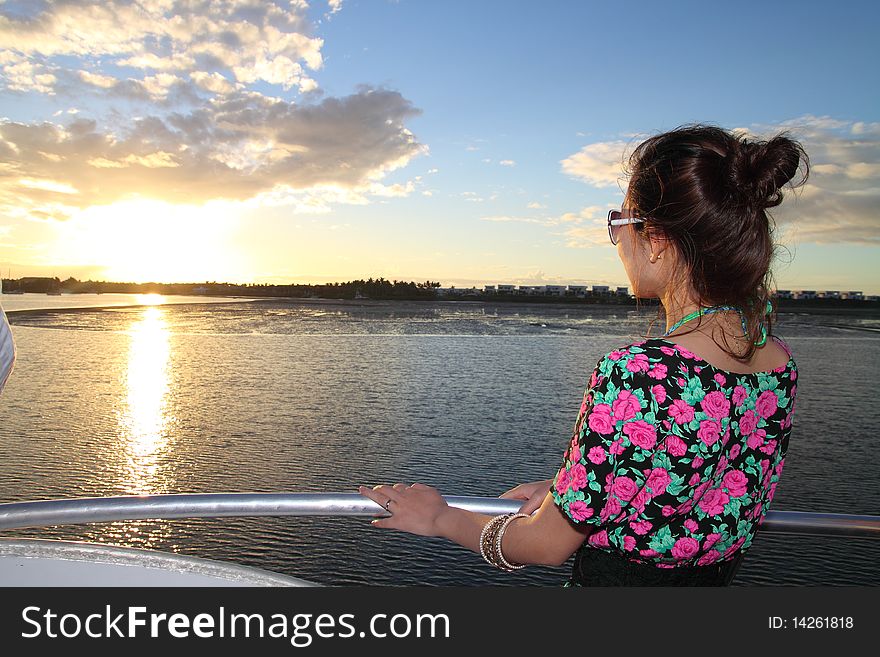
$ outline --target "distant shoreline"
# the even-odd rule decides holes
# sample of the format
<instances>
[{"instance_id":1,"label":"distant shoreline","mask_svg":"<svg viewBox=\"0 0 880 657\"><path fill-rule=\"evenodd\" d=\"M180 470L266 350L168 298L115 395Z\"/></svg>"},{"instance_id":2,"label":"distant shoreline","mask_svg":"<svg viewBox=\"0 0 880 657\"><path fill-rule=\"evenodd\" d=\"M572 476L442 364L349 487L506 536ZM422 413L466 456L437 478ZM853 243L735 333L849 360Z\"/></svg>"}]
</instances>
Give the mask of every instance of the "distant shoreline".
<instances>
[{"instance_id":1,"label":"distant shoreline","mask_svg":"<svg viewBox=\"0 0 880 657\"><path fill-rule=\"evenodd\" d=\"M175 302L160 305L183 305L266 302L271 301L305 305L321 305L340 304L348 306L373 306L407 304L427 305L538 306L573 309L578 308L604 310L643 310L653 314L661 307L656 299L639 300L621 299L609 303L601 299L513 296L503 297L483 296L475 298L398 299L341 299L337 298L236 295L188 295L164 294L165 297L189 297L186 301ZM880 319L880 302L832 299L798 300L774 300L775 309L778 314L794 314L801 313L839 315L843 313L861 317L875 317ZM53 312L77 312L142 307L153 304L134 303L128 304L113 303L82 306L45 306L37 308L3 308L8 315L18 315ZM65 294L64 297L82 297L86 294ZM13 294L12 299L21 297Z\"/></svg>"}]
</instances>

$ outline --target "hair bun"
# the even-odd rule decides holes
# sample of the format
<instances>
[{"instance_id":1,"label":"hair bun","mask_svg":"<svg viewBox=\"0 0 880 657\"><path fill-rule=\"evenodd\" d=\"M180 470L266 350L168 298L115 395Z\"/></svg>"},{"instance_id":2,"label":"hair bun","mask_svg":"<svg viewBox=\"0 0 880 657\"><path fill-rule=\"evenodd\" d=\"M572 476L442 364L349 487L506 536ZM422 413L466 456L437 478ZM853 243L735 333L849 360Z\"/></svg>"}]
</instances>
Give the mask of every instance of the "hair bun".
<instances>
[{"instance_id":1,"label":"hair bun","mask_svg":"<svg viewBox=\"0 0 880 657\"><path fill-rule=\"evenodd\" d=\"M763 209L778 206L783 200L782 187L794 179L798 172L801 161L807 162L807 156L802 147L782 133L767 141L754 141L742 140L734 154L732 174L734 184L738 187L739 195L751 205Z\"/></svg>"}]
</instances>

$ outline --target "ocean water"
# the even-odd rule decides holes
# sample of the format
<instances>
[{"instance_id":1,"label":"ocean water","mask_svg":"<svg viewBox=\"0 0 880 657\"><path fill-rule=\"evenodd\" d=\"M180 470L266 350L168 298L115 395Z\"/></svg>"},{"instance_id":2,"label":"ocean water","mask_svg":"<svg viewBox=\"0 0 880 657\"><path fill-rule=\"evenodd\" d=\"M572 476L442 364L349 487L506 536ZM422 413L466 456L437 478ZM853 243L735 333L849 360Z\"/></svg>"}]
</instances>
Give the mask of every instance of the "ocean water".
<instances>
[{"instance_id":1,"label":"ocean water","mask_svg":"<svg viewBox=\"0 0 880 657\"><path fill-rule=\"evenodd\" d=\"M82 309L59 308L8 315L19 352L15 370L0 400L0 501L131 494L205 492L355 492L358 484L422 481L447 494L495 496L522 482L552 477L562 460L591 370L604 353L643 336L657 313L651 308L412 302L262 300ZM497 572L472 553L449 542L374 528L367 518L306 518L151 520L15 531L4 535L85 540L163 550L256 566L327 584L562 585L571 567L530 567L512 574ZM791 443L773 509L880 515L875 432L879 422L875 380L880 366L880 320L844 314L781 313L774 332L791 344L800 372L797 407ZM734 584L880 584L880 542L869 539L782 536L759 532ZM77 300L80 306L102 305L97 297ZM3 298L6 307L27 302Z\"/></svg>"}]
</instances>

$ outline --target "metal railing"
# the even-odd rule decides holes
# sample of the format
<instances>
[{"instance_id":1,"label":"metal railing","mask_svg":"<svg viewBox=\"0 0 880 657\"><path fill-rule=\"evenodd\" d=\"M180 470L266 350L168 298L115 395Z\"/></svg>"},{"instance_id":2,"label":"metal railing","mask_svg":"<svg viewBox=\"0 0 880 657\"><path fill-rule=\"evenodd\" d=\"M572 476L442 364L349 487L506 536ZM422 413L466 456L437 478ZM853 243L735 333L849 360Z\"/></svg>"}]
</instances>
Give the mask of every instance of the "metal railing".
<instances>
[{"instance_id":1,"label":"metal railing","mask_svg":"<svg viewBox=\"0 0 880 657\"><path fill-rule=\"evenodd\" d=\"M0 530L143 519L203 518L273 516L365 516L388 515L382 507L356 493L213 493L83 498L5 503L0 504ZM777 534L796 534L880 538L880 516L788 511L767 511L759 531ZM445 496L446 501L452 506L475 512L493 515L515 512L522 505L519 501L489 497Z\"/></svg>"}]
</instances>

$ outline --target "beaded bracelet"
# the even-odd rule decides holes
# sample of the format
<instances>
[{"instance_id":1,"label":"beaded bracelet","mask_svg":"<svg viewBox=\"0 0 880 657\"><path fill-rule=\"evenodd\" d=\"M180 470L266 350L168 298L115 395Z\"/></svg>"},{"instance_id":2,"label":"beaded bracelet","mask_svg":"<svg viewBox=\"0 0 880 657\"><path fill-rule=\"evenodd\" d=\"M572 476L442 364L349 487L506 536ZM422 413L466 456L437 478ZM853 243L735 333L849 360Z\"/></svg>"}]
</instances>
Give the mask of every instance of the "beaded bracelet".
<instances>
[{"instance_id":1,"label":"beaded bracelet","mask_svg":"<svg viewBox=\"0 0 880 657\"><path fill-rule=\"evenodd\" d=\"M501 524L495 537L494 546L494 556L497 561L496 565L503 570L509 572L524 568L526 564L515 564L507 561L503 555L502 548L502 542L504 533L510 524L515 520L522 517L529 517L529 514L519 513L507 515Z\"/></svg>"},{"instance_id":2,"label":"beaded bracelet","mask_svg":"<svg viewBox=\"0 0 880 657\"><path fill-rule=\"evenodd\" d=\"M498 563L494 559L493 549L496 536L501 523L505 521L506 515L500 515L494 517L488 521L481 532L480 539L480 553L484 560L491 565L498 567Z\"/></svg>"}]
</instances>

